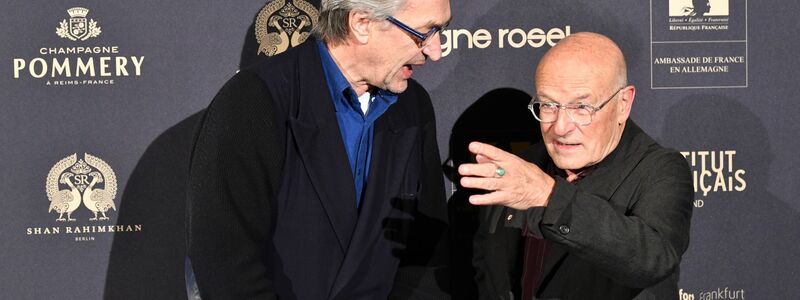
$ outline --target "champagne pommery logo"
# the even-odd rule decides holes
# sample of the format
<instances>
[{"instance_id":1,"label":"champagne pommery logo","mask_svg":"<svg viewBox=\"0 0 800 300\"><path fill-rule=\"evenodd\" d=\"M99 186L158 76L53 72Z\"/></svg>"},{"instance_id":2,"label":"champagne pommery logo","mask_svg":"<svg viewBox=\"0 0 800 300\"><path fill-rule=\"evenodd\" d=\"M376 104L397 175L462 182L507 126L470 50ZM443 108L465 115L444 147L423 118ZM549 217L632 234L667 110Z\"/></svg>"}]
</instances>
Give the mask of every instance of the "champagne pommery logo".
<instances>
[{"instance_id":1,"label":"champagne pommery logo","mask_svg":"<svg viewBox=\"0 0 800 300\"><path fill-rule=\"evenodd\" d=\"M296 0L287 2L286 0L273 0L264 6L258 15L255 24L255 32L256 38L259 44L258 54L263 53L268 56L273 56L281 53L287 50L290 46L295 47L305 41L310 34L311 27L317 22L319 12L312 4L303 0Z\"/></svg>"},{"instance_id":2,"label":"champagne pommery logo","mask_svg":"<svg viewBox=\"0 0 800 300\"><path fill-rule=\"evenodd\" d=\"M95 20L86 18L89 11L89 9L81 7L74 7L67 10L67 12L70 16L69 20L64 19L60 22L60 26L56 28L56 34L60 37L69 39L75 41L79 40L84 41L90 38L99 36L101 32L101 28L97 26L97 22Z\"/></svg>"},{"instance_id":3,"label":"champagne pommery logo","mask_svg":"<svg viewBox=\"0 0 800 300\"><path fill-rule=\"evenodd\" d=\"M84 159L78 159L77 154L73 154L57 162L48 173L46 181L46 190L50 205L47 213L53 212L58 214L56 221L75 221L71 214L82 206L88 209L95 214L89 221L108 220L107 213L109 209L117 210L114 201L117 190L117 183L115 173L108 164L99 158L85 152Z\"/></svg>"}]
</instances>

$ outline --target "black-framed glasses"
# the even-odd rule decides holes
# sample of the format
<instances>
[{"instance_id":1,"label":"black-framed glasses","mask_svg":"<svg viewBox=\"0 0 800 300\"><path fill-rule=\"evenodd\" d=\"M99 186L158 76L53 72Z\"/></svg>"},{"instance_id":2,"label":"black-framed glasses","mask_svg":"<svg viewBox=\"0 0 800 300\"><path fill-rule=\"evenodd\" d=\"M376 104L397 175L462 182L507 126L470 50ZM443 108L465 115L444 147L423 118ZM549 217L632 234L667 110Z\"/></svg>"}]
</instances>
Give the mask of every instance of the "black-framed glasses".
<instances>
[{"instance_id":1,"label":"black-framed glasses","mask_svg":"<svg viewBox=\"0 0 800 300\"><path fill-rule=\"evenodd\" d=\"M558 119L559 111L564 109L572 122L578 125L583 126L591 124L593 115L599 111L619 93L619 92L626 87L621 87L614 92L610 97L597 107L587 104L578 103L572 104L561 104L554 102L541 102L534 96L528 106L528 108L532 113L536 119L542 123L553 123Z\"/></svg>"},{"instance_id":2,"label":"black-framed glasses","mask_svg":"<svg viewBox=\"0 0 800 300\"><path fill-rule=\"evenodd\" d=\"M440 32L444 28L436 26L430 29L427 33L423 33L416 30L395 18L390 16L386 20L402 29L412 35L416 39L419 46L421 47L425 47L433 36L438 32Z\"/></svg>"}]
</instances>

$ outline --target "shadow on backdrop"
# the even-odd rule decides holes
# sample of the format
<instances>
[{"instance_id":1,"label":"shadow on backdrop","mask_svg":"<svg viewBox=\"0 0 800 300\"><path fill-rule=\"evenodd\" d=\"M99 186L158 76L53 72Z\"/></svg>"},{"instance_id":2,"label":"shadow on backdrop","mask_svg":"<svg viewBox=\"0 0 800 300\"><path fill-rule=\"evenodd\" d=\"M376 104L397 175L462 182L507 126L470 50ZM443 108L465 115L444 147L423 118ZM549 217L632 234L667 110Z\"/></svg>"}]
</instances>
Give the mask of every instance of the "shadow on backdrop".
<instances>
[{"instance_id":1,"label":"shadow on backdrop","mask_svg":"<svg viewBox=\"0 0 800 300\"><path fill-rule=\"evenodd\" d=\"M499 88L486 93L464 111L454 124L450 138L448 158L444 164L445 175L455 184L453 193L448 202L450 221L451 276L453 281L453 299L471 299L476 297L477 289L474 279L475 271L472 265L472 238L478 226L479 208L470 204L468 200L469 196L482 191L462 188L459 183L460 177L457 173L457 167L463 163L474 162L473 156L468 150L468 144L473 141L478 141L492 144L506 151L517 152L525 150L532 144L541 140L539 125L527 107L531 99L529 94L513 88Z\"/></svg>"},{"instance_id":2,"label":"shadow on backdrop","mask_svg":"<svg viewBox=\"0 0 800 300\"><path fill-rule=\"evenodd\" d=\"M143 230L138 235L118 233L114 235L107 274L104 299L187 299L184 278L185 236L184 229L186 184L188 177L189 159L192 148L194 131L204 111L201 111L173 126L160 135L146 150L134 169L122 195L117 224L143 224Z\"/></svg>"},{"instance_id":3,"label":"shadow on backdrop","mask_svg":"<svg viewBox=\"0 0 800 300\"><path fill-rule=\"evenodd\" d=\"M716 166L721 166L722 181L717 181L721 174L712 170L711 159L706 157L706 170L710 171L696 187L695 199L703 200L703 206L694 208L692 220L691 241L682 263L681 287L703 299L707 296L704 292L728 289L732 292L743 290L742 297L788 299L797 297L795 292L787 287L800 285L800 279L797 275L800 263L796 256L800 251L800 213L784 202L791 199L779 199L768 190L770 178L784 175L768 173L774 158L768 132L759 117L735 99L717 95L704 94L688 96L669 109L664 127L661 142L680 151L737 151L730 161L726 155L721 162L718 154ZM746 184L741 192L735 190L743 185L734 178L729 182L729 178L739 169L745 170L741 176ZM693 172L703 172L697 156ZM687 160L692 165L691 157ZM703 190L709 191L705 196Z\"/></svg>"}]
</instances>

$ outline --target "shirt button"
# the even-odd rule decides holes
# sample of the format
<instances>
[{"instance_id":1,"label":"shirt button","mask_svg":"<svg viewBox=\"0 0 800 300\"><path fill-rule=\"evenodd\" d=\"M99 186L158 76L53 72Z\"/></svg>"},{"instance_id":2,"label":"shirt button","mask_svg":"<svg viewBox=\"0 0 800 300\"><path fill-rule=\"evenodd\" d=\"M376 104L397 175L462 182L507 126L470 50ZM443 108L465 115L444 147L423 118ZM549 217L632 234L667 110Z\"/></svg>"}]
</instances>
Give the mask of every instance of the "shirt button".
<instances>
[{"instance_id":1,"label":"shirt button","mask_svg":"<svg viewBox=\"0 0 800 300\"><path fill-rule=\"evenodd\" d=\"M558 229L561 234L565 235L569 233L570 231L570 230L569 226L565 225L560 225Z\"/></svg>"},{"instance_id":2,"label":"shirt button","mask_svg":"<svg viewBox=\"0 0 800 300\"><path fill-rule=\"evenodd\" d=\"M511 214L510 213L507 217L507 221L511 221L513 219L513 215Z\"/></svg>"}]
</instances>

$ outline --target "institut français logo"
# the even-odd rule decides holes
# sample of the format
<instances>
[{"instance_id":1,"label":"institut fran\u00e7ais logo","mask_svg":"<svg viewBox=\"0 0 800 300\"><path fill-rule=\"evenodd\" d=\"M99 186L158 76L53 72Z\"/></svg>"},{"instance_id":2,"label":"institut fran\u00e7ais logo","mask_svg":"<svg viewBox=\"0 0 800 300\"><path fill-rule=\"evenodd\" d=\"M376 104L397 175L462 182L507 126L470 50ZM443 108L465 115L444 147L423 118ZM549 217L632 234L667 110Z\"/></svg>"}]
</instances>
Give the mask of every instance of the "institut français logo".
<instances>
[{"instance_id":1,"label":"institut fran\u00e7ais logo","mask_svg":"<svg viewBox=\"0 0 800 300\"><path fill-rule=\"evenodd\" d=\"M255 30L256 39L259 44L258 54L263 53L268 56L273 56L281 53L285 51L290 47L295 47L306 41L310 34L311 29L317 21L319 14L318 10L309 2L302 0L295 0L291 1L281 0L273 0L265 5L259 13L256 19L255 26Z\"/></svg>"},{"instance_id":2,"label":"institut fran\u00e7ais logo","mask_svg":"<svg viewBox=\"0 0 800 300\"><path fill-rule=\"evenodd\" d=\"M60 37L75 41L79 40L84 41L90 38L99 36L101 32L101 28L97 26L97 21L85 18L89 12L89 9L81 7L74 7L66 10L70 17L69 20L64 19L60 22L60 26L56 28L56 34Z\"/></svg>"},{"instance_id":3,"label":"institut fran\u00e7ais logo","mask_svg":"<svg viewBox=\"0 0 800 300\"><path fill-rule=\"evenodd\" d=\"M86 152L83 159L79 159L76 153L62 159L53 166L46 177L46 192L50 203L48 212L57 214L56 221L69 222L77 220L71 216L73 212L80 208L86 208L94 214L88 221L98 221L109 220L107 213L111 210L116 210L115 199L117 191L117 183L116 176L112 168L103 160Z\"/></svg>"},{"instance_id":4,"label":"institut fran\u00e7ais logo","mask_svg":"<svg viewBox=\"0 0 800 300\"><path fill-rule=\"evenodd\" d=\"M740 193L746 190L748 176L746 170L738 166L737 150L697 150L693 151L682 151L681 153L689 163L692 173L694 190L696 197L693 205L698 208L704 207L709 196L718 193Z\"/></svg>"}]
</instances>

